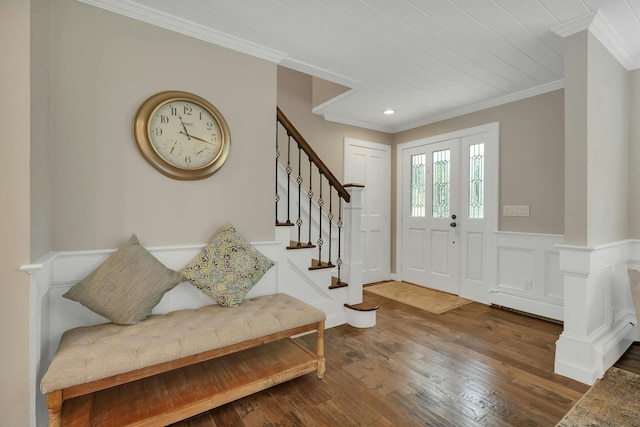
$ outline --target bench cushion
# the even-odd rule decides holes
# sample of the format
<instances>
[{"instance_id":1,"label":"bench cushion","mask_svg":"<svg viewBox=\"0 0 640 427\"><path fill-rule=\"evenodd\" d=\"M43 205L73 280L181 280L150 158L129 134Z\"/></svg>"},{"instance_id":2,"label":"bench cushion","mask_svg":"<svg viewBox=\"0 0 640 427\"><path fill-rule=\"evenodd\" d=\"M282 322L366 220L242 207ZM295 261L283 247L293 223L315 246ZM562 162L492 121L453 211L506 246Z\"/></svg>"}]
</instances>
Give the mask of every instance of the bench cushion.
<instances>
[{"instance_id":1,"label":"bench cushion","mask_svg":"<svg viewBox=\"0 0 640 427\"><path fill-rule=\"evenodd\" d=\"M44 393L86 383L234 344L325 320L326 316L324 312L286 294L273 294L246 300L240 307L223 307L219 305L209 305L201 308L181 310L161 315L152 315L143 322L135 325L126 326L109 323L72 329L63 334L57 352L41 382L40 389Z\"/></svg>"}]
</instances>

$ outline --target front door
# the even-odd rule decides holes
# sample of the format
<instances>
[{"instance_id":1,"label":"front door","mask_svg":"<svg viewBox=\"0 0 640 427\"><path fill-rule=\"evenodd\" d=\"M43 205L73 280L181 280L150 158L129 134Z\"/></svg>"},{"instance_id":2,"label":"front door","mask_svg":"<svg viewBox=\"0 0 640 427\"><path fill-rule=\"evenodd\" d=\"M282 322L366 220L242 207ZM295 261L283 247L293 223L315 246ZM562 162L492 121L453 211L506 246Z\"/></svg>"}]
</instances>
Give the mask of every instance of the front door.
<instances>
[{"instance_id":1,"label":"front door","mask_svg":"<svg viewBox=\"0 0 640 427\"><path fill-rule=\"evenodd\" d=\"M404 213L403 258L402 280L458 295L458 262L459 256L458 231L457 227L459 174L458 153L459 141L455 139L430 144L404 150L403 182L409 184L404 187L404 199L410 204Z\"/></svg>"},{"instance_id":2,"label":"front door","mask_svg":"<svg viewBox=\"0 0 640 427\"><path fill-rule=\"evenodd\" d=\"M399 183L398 188L399 235L397 263L402 280L487 303L490 284L494 282L495 258L495 234L498 224L498 162L499 132L498 124L494 123L399 145L398 150Z\"/></svg>"}]
</instances>

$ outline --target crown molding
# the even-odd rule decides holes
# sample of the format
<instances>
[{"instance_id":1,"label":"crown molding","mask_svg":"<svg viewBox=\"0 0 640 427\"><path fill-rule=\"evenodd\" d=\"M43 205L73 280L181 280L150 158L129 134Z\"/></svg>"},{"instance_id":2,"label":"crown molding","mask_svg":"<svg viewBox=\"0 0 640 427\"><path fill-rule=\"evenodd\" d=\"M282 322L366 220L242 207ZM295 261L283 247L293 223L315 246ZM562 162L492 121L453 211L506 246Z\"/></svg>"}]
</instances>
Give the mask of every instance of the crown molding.
<instances>
[{"instance_id":1,"label":"crown molding","mask_svg":"<svg viewBox=\"0 0 640 427\"><path fill-rule=\"evenodd\" d=\"M281 66L332 82L353 89L360 89L365 86L362 82L341 74L338 74L323 68L285 56L279 64Z\"/></svg>"},{"instance_id":2,"label":"crown molding","mask_svg":"<svg viewBox=\"0 0 640 427\"><path fill-rule=\"evenodd\" d=\"M594 35L617 60L624 66L627 71L631 71L637 68L640 58L634 57L633 53L611 25L601 14L597 14L590 28L590 30Z\"/></svg>"},{"instance_id":3,"label":"crown molding","mask_svg":"<svg viewBox=\"0 0 640 427\"><path fill-rule=\"evenodd\" d=\"M332 98L327 101L312 108L312 113L319 115L323 115L323 111L331 106L331 105L358 93L360 91L352 88Z\"/></svg>"},{"instance_id":4,"label":"crown molding","mask_svg":"<svg viewBox=\"0 0 640 427\"><path fill-rule=\"evenodd\" d=\"M358 122L330 112L313 111L329 121L349 125L380 131L393 134L449 119L495 107L550 92L564 88L564 79L555 81L501 97L464 107L447 111L440 114L431 115L416 121L409 121L395 125L384 126L378 123ZM329 109L333 99L322 105L325 109Z\"/></svg>"},{"instance_id":5,"label":"crown molding","mask_svg":"<svg viewBox=\"0 0 640 427\"><path fill-rule=\"evenodd\" d=\"M640 57L635 56L618 34L601 13L595 11L575 18L551 29L552 32L564 38L568 37L579 32L587 30L591 32L616 59L624 66L627 71L631 71L640 68Z\"/></svg>"},{"instance_id":6,"label":"crown molding","mask_svg":"<svg viewBox=\"0 0 640 427\"><path fill-rule=\"evenodd\" d=\"M200 24L167 14L132 1L126 0L77 0L83 3L90 5L134 19L201 40L259 58L270 62L279 63L287 56L285 53L215 30Z\"/></svg>"},{"instance_id":7,"label":"crown molding","mask_svg":"<svg viewBox=\"0 0 640 427\"><path fill-rule=\"evenodd\" d=\"M551 31L556 34L563 38L565 38L582 31L589 29L595 18L598 13L599 12L595 11L577 17L555 27L551 28Z\"/></svg>"}]
</instances>

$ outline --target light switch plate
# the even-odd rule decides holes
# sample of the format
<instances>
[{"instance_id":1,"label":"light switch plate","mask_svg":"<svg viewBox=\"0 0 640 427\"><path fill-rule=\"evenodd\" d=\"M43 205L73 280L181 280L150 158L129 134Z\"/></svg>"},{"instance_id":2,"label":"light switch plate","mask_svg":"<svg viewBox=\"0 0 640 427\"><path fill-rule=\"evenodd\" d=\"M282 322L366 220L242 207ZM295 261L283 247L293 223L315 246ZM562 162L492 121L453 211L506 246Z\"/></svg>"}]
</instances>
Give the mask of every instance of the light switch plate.
<instances>
[{"instance_id":1,"label":"light switch plate","mask_svg":"<svg viewBox=\"0 0 640 427\"><path fill-rule=\"evenodd\" d=\"M529 217L529 205L504 205L503 208L503 216L512 216Z\"/></svg>"}]
</instances>

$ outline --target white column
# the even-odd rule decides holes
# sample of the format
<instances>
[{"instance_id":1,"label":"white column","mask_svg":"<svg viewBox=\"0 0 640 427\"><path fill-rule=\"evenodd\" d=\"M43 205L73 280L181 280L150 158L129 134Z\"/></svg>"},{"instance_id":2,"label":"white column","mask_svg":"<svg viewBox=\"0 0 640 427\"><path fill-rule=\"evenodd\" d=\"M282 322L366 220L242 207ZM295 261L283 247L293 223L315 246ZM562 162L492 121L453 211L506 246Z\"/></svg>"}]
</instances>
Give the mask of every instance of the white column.
<instances>
[{"instance_id":1,"label":"white column","mask_svg":"<svg viewBox=\"0 0 640 427\"><path fill-rule=\"evenodd\" d=\"M29 274L29 395L30 426L35 427L39 419L47 419L48 415L45 398L37 387L44 372L48 366L48 342L49 334L47 328L48 324L43 322L43 316L48 316L48 282L46 276L50 274L49 266L43 271L43 264L21 265L20 270ZM44 259L51 258L48 254Z\"/></svg>"},{"instance_id":2,"label":"white column","mask_svg":"<svg viewBox=\"0 0 640 427\"><path fill-rule=\"evenodd\" d=\"M362 302L362 296L363 274L361 230L362 196L364 185L345 185L346 190L350 195L350 203L343 203L343 221L344 253L342 257L343 263L341 269L342 281L348 283L348 295L347 299L349 304L358 304Z\"/></svg>"},{"instance_id":3,"label":"white column","mask_svg":"<svg viewBox=\"0 0 640 427\"><path fill-rule=\"evenodd\" d=\"M560 252L560 268L564 283L564 330L556 343L555 372L587 384L593 384L624 353L636 336L634 312L631 307L631 297L628 282L627 270L629 263L629 253L634 243L627 241L619 241L593 247L558 245Z\"/></svg>"}]
</instances>

